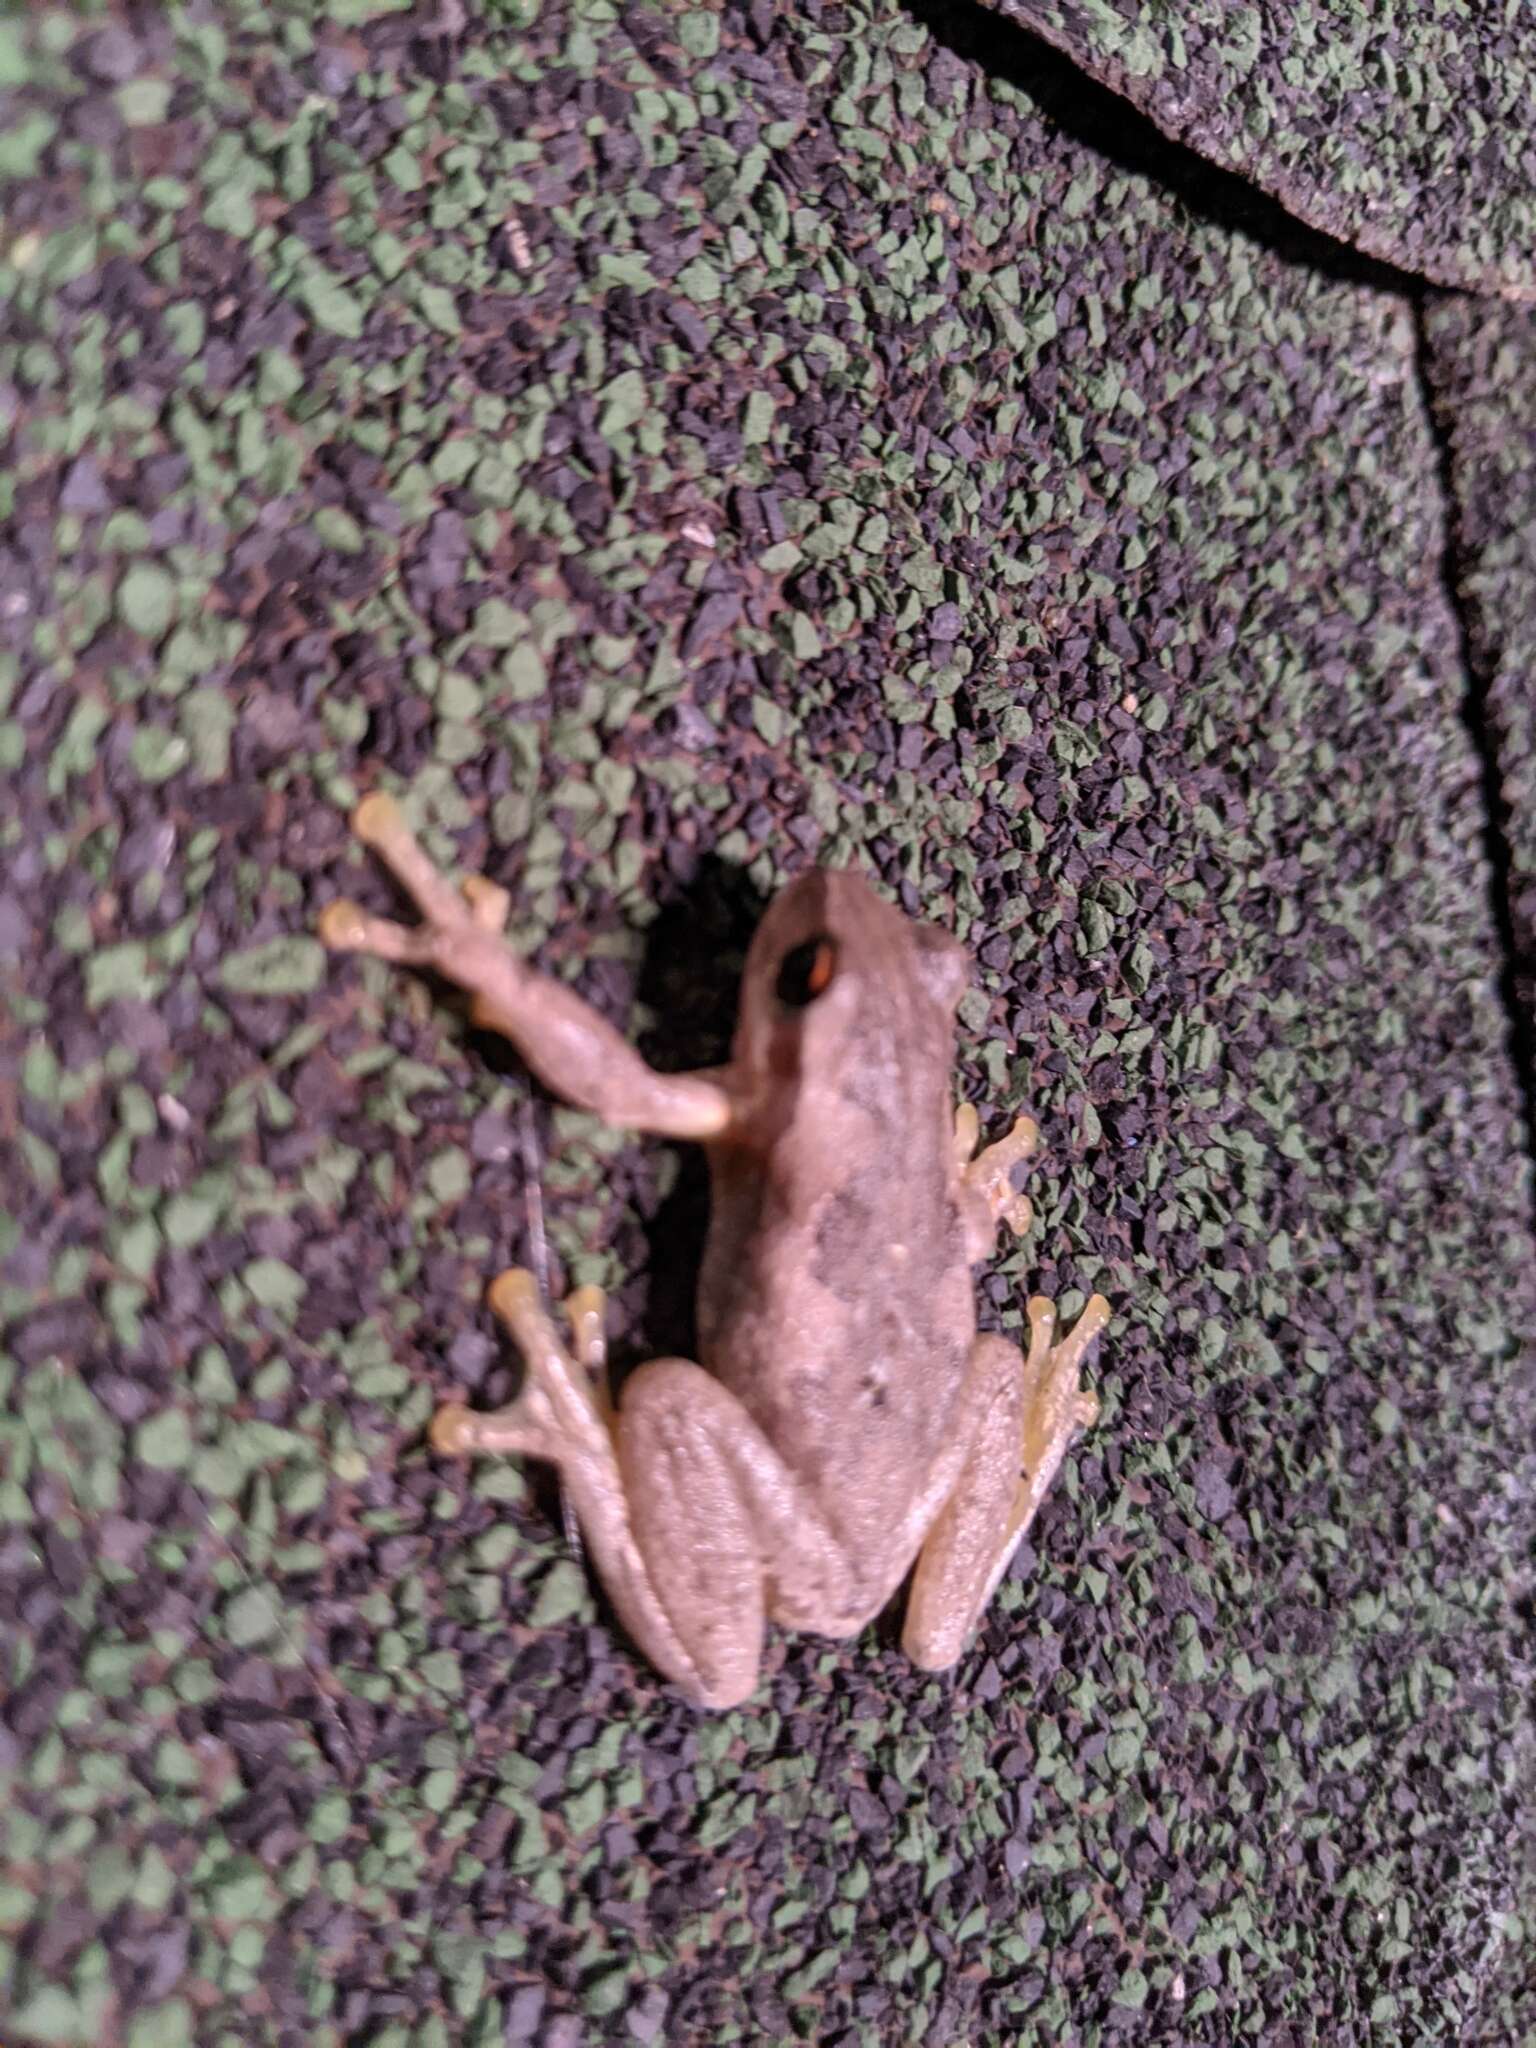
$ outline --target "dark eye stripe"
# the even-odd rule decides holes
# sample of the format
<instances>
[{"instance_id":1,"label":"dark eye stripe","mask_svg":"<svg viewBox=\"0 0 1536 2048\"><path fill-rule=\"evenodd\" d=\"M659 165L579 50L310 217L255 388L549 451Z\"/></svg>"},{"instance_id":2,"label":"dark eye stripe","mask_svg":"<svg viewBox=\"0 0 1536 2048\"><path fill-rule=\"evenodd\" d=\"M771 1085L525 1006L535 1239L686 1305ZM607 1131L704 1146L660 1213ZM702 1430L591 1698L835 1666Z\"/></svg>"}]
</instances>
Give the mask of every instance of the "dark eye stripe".
<instances>
[{"instance_id":1,"label":"dark eye stripe","mask_svg":"<svg viewBox=\"0 0 1536 2048\"><path fill-rule=\"evenodd\" d=\"M831 984L836 966L836 945L830 937L818 935L799 944L786 953L779 966L775 991L779 1001L790 1008L805 1008Z\"/></svg>"}]
</instances>

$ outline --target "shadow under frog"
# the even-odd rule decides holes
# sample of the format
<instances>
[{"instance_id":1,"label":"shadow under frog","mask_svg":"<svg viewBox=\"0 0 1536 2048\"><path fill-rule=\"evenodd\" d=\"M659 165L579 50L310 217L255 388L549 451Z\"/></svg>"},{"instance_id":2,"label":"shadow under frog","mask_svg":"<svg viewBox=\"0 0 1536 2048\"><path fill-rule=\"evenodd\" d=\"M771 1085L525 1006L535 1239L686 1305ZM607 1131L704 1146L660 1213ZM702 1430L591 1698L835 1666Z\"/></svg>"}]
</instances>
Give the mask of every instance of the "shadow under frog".
<instances>
[{"instance_id":1,"label":"shadow under frog","mask_svg":"<svg viewBox=\"0 0 1536 2048\"><path fill-rule=\"evenodd\" d=\"M746 1700L757 1683L765 1620L842 1639L859 1632L914 1568L901 1640L917 1665L942 1670L958 1659L1076 1432L1098 1413L1077 1369L1110 1312L1098 1295L1061 1342L1049 1301L1029 1301L1029 1353L976 1328L971 1267L989 1253L999 1221L1023 1231L1032 1211L1009 1177L1038 1141L1027 1118L978 1155L975 1109L951 1107L956 1007L971 970L964 948L936 927L908 919L854 872L818 869L788 885L771 903L749 947L728 1062L676 1075L657 1072L587 1003L519 958L503 940L509 897L482 876L452 887L418 846L390 798L371 796L353 822L416 902L425 922L414 930L333 902L319 927L328 946L430 967L471 994L475 1021L506 1036L552 1092L612 1124L702 1143L713 1195L697 1298L698 1359L655 1358L631 1374L616 1405L606 1379L603 1297L582 1287L564 1302L564 1335L544 1311L532 1275L513 1268L491 1283L490 1302L527 1362L524 1390L502 1411L439 1410L431 1439L443 1455L513 1451L555 1463L595 1568L634 1642L699 1705L722 1708Z\"/></svg>"},{"instance_id":2,"label":"shadow under frog","mask_svg":"<svg viewBox=\"0 0 1536 2048\"><path fill-rule=\"evenodd\" d=\"M707 854L696 861L646 926L638 971L631 984L615 963L612 984L621 1002L630 994L658 1020L636 1040L645 1058L665 1071L717 1064L727 1057L737 1016L737 991L749 939L768 903L743 870ZM648 1354L631 1338L610 1349L606 1368L617 1396L631 1371L657 1352L692 1357L697 1353L696 1294L709 1221L709 1173L703 1149L685 1145L673 1152L667 1192L644 1212L641 1231L647 1247L643 1321L653 1348ZM529 1070L512 1044L492 1028L470 1028L468 1049L496 1075L526 1090ZM617 1002L600 998L599 1006L614 1015ZM547 1497L553 1502L558 1492L552 1482ZM535 1100L550 1098L539 1088ZM547 1291L549 1275L539 1275Z\"/></svg>"}]
</instances>

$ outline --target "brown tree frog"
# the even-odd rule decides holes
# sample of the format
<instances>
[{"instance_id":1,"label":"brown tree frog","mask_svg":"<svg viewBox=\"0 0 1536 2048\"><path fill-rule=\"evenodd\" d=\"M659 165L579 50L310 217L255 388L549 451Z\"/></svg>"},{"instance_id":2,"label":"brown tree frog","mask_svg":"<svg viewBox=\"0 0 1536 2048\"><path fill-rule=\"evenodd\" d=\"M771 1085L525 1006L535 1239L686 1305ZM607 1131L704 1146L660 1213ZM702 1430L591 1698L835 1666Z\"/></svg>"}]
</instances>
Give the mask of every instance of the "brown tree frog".
<instances>
[{"instance_id":1,"label":"brown tree frog","mask_svg":"<svg viewBox=\"0 0 1536 2048\"><path fill-rule=\"evenodd\" d=\"M415 841L391 798L371 796L353 821L417 904L425 922L414 930L335 901L319 925L328 946L429 967L473 994L476 1020L506 1035L549 1089L612 1124L702 1142L711 1168L712 1212L698 1295L699 1363L667 1357L640 1366L614 1406L605 1383L602 1295L582 1287L565 1304L568 1339L544 1311L532 1275L512 1269L493 1282L489 1301L527 1361L523 1392L499 1413L444 1406L430 1432L439 1453L515 1452L554 1462L617 1614L641 1650L699 1704L719 1709L745 1700L757 1684L765 1619L843 1639L861 1630L913 1570L902 1644L916 1664L937 1671L958 1659L1077 1430L1096 1419L1097 1399L1079 1388L1078 1366L1111 1312L1097 1294L1059 1342L1051 1302L1029 1301L1029 1351L976 1329L971 1266L987 1254L999 1220L1022 1232L1032 1211L1009 1177L1038 1141L1029 1119L975 1157L977 1112L950 1108L956 1006L970 973L964 948L936 927L910 920L853 872L818 869L789 884L771 904L750 946L731 1060L720 1068L671 1076L654 1071L593 1008L514 954L501 935L511 899L483 877L452 887Z\"/></svg>"}]
</instances>

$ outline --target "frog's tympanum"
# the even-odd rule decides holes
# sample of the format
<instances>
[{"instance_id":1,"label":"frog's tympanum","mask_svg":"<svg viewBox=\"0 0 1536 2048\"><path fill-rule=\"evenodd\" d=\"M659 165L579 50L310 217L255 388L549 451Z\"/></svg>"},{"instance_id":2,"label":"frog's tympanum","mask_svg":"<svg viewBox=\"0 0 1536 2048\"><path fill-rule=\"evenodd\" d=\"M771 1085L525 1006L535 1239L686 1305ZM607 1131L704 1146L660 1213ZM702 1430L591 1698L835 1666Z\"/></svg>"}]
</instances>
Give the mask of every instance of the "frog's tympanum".
<instances>
[{"instance_id":1,"label":"frog's tympanum","mask_svg":"<svg viewBox=\"0 0 1536 2048\"><path fill-rule=\"evenodd\" d=\"M354 825L416 901L425 923L412 930L336 901L321 919L326 944L429 967L473 994L475 1020L506 1035L550 1090L612 1124L702 1142L712 1175L712 1214L698 1294L698 1362L665 1357L636 1369L615 1406L605 1385L602 1295L582 1287L564 1303L567 1337L546 1314L527 1271L503 1272L489 1299L527 1361L523 1392L495 1414L443 1407L431 1430L440 1453L512 1452L554 1462L596 1568L634 1642L699 1704L719 1708L746 1700L757 1683L765 1619L841 1639L861 1630L912 1572L902 1644L917 1665L940 1670L958 1659L1077 1430L1096 1418L1097 1400L1078 1386L1079 1363L1110 1314L1098 1295L1060 1342L1050 1301L1029 1301L1029 1351L976 1329L971 1268L988 1253L999 1220L1022 1232L1032 1211L1009 1177L1038 1141L1028 1119L976 1156L977 1113L950 1105L956 1007L970 970L965 949L935 926L911 921L852 872L817 870L790 883L771 904L750 946L731 1060L719 1068L679 1075L657 1073L573 991L529 967L502 938L509 897L482 877L451 887L413 839L393 801L377 794L360 805Z\"/></svg>"}]
</instances>

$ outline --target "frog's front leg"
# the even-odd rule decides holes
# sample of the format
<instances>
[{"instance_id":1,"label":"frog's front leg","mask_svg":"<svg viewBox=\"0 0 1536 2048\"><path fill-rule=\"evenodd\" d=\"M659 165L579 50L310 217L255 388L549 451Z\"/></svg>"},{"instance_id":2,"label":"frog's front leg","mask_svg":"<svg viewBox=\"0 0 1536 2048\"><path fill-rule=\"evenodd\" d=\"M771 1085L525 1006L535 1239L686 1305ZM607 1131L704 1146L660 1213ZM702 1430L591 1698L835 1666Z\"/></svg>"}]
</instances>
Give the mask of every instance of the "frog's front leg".
<instances>
[{"instance_id":1,"label":"frog's front leg","mask_svg":"<svg viewBox=\"0 0 1536 2048\"><path fill-rule=\"evenodd\" d=\"M353 822L356 835L377 852L416 902L425 922L415 930L367 913L347 900L330 903L319 920L320 937L333 949L367 952L390 961L428 966L473 995L475 1020L511 1039L533 1070L557 1094L615 1124L677 1137L704 1138L720 1135L732 1122L733 1100L718 1079L702 1074L666 1075L653 1070L607 1021L562 984L530 968L501 937L510 903L505 891L482 877L471 877L456 891L418 845L393 799L377 793L358 805Z\"/></svg>"},{"instance_id":2,"label":"frog's front leg","mask_svg":"<svg viewBox=\"0 0 1536 2048\"><path fill-rule=\"evenodd\" d=\"M476 1414L459 1405L441 1409L432 1426L433 1447L450 1456L479 1451L516 1451L555 1462L593 1564L630 1636L652 1663L701 1705L722 1709L747 1699L757 1681L768 1592L788 1589L829 1633L863 1619L846 1565L820 1513L735 1397L699 1366L681 1359L652 1360L629 1377L616 1411L592 1382L602 1360L601 1311L579 1296L567 1304L582 1362L572 1357L541 1307L532 1275L511 1270L493 1284L489 1300L525 1355L528 1377L523 1393L502 1412Z\"/></svg>"},{"instance_id":3,"label":"frog's front leg","mask_svg":"<svg viewBox=\"0 0 1536 2048\"><path fill-rule=\"evenodd\" d=\"M926 1669L945 1669L959 1657L1054 1477L1074 1433L1097 1419L1098 1398L1079 1387L1078 1370L1086 1351L1110 1317L1108 1302L1094 1295L1068 1337L1057 1343L1054 1305L1038 1296L1027 1305L1032 1339L1027 1358L1000 1337L984 1335L976 1339L965 1402L972 1424L970 1448L960 1476L932 1525L920 1553L907 1608L902 1644L913 1661Z\"/></svg>"},{"instance_id":4,"label":"frog's front leg","mask_svg":"<svg viewBox=\"0 0 1536 2048\"><path fill-rule=\"evenodd\" d=\"M973 1262L989 1253L1000 1220L1021 1236L1029 1227L1034 1215L1030 1198L1012 1186L1011 1168L1034 1154L1039 1144L1039 1128L1030 1117L1020 1116L1006 1135L972 1158L979 1139L979 1116L973 1104L963 1102L956 1111L954 1127L954 1155L964 1193L968 1253Z\"/></svg>"}]
</instances>

